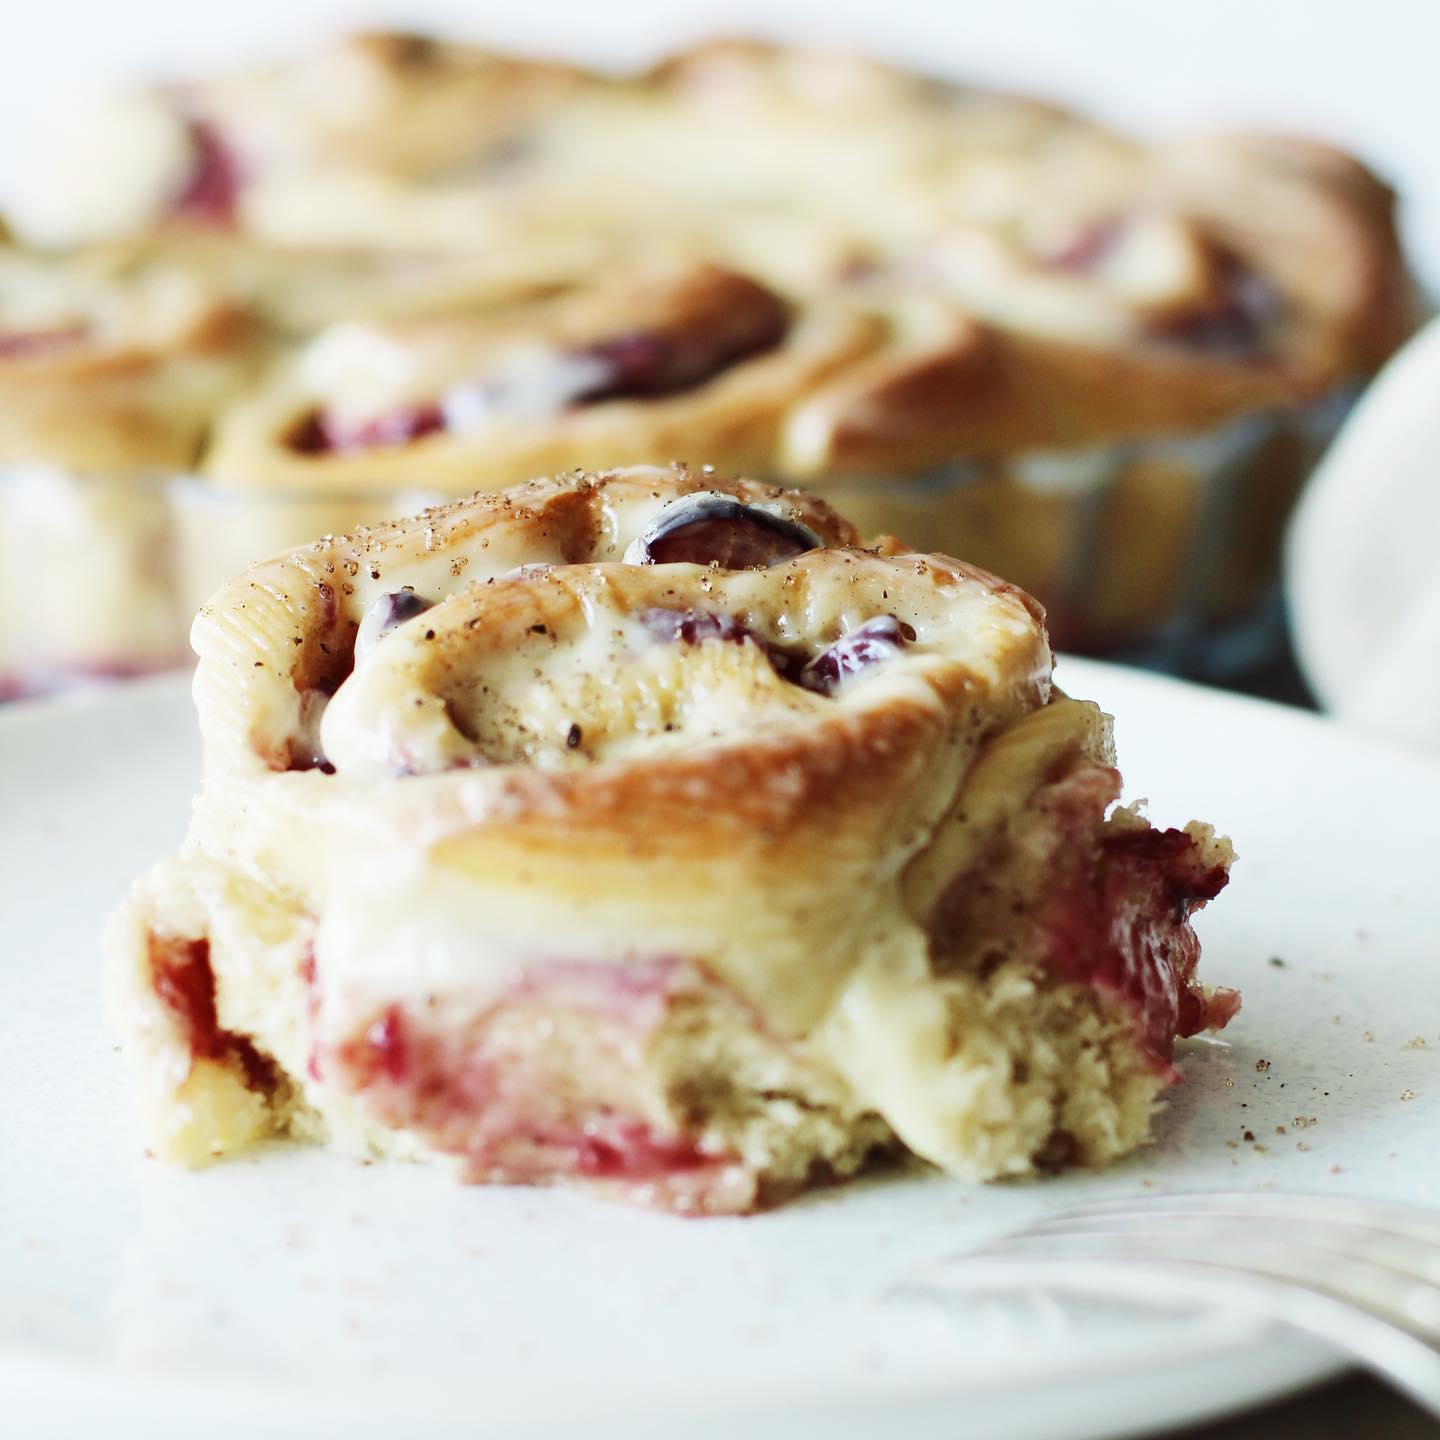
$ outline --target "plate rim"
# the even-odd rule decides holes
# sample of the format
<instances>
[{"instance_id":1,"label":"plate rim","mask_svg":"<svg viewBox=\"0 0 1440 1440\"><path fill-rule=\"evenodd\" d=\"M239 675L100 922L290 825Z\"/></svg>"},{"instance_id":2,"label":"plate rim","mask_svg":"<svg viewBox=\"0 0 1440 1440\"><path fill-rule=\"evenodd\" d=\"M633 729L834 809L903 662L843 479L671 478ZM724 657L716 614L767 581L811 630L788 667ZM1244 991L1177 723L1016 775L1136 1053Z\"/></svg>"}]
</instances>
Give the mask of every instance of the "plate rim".
<instances>
[{"instance_id":1,"label":"plate rim","mask_svg":"<svg viewBox=\"0 0 1440 1440\"><path fill-rule=\"evenodd\" d=\"M1265 715L1267 723L1302 727L1328 745L1355 747L1387 760L1416 764L1440 787L1440 760L1408 751L1403 745L1352 731L1325 716L1249 696L1238 695L1098 661L1061 654L1056 661L1062 677L1078 692L1116 687L1152 696L1162 705L1189 701ZM108 1405L120 1400L135 1423L147 1423L166 1398L192 1383L191 1375L139 1376L110 1371L77 1356L73 1364L49 1350L0 1345L0 1390L19 1405L28 1391L37 1405L54 1405L56 1386L76 1397L97 1386L109 1393ZM0 737L50 736L53 722L84 726L100 724L117 709L176 708L190 705L190 672L175 671L105 687L19 701L0 709ZM1183 1396L1177 1387L1173 1404L1149 1404L1145 1416L1102 1433L1121 1434L1231 1415L1322 1383L1350 1368L1346 1360L1310 1341L1279 1371L1208 1397ZM917 1384L913 1375L894 1391L862 1385L825 1399L888 1400L898 1420L908 1410L940 1401L958 1406L983 1395L999 1398L1014 1390L1013 1379L988 1388L970 1383ZM817 1396L803 1385L764 1396L764 1410L790 1433ZM452 1412L447 1419L443 1406L415 1421L428 1429L461 1418ZM753 1404L726 1411L737 1424L756 1411ZM195 1377L213 1404L217 1378ZM665 1408L672 1424L687 1418L682 1405ZM225 1382L227 1391L245 1392L245 1382L237 1377ZM500 1417L500 1424L521 1426L522 1416ZM1108 1377L1115 1385L1124 1385L1123 1370ZM1077 1437L1101 1432L1082 1429L1063 1432ZM1032 1432L1037 1436L1059 1434L1052 1428ZM319 1397L324 1385L307 1392ZM255 1424L254 1411L244 1423Z\"/></svg>"}]
</instances>

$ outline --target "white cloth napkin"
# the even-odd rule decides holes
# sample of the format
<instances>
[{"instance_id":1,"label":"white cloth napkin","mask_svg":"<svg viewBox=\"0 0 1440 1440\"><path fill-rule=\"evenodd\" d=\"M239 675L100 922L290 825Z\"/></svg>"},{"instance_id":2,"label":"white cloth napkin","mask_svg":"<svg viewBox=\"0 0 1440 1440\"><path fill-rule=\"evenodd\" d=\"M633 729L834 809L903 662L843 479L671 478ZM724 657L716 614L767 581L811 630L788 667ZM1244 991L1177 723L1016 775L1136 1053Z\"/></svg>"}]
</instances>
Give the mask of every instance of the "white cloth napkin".
<instances>
[{"instance_id":1,"label":"white cloth napkin","mask_svg":"<svg viewBox=\"0 0 1440 1440\"><path fill-rule=\"evenodd\" d=\"M1354 411L1307 487L1292 524L1286 553L1286 588L1300 664L1321 703L1341 720L1378 735L1440 753L1440 322L1426 327L1388 364Z\"/></svg>"}]
</instances>

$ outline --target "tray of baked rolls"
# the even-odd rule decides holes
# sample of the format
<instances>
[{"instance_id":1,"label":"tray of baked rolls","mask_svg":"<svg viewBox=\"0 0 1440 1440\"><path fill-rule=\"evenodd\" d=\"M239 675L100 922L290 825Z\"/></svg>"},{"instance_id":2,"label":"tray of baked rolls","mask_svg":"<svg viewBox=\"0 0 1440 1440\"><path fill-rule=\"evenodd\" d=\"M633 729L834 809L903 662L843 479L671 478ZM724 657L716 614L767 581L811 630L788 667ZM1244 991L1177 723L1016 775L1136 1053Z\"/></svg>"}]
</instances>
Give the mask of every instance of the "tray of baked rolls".
<instances>
[{"instance_id":1,"label":"tray of baked rolls","mask_svg":"<svg viewBox=\"0 0 1440 1440\"><path fill-rule=\"evenodd\" d=\"M1281 532L1304 477L1360 387L1413 328L1413 301L1387 187L1355 159L1317 142L1251 134L1138 140L1051 105L924 77L858 56L742 40L699 44L620 76L417 35L368 32L262 64L191 75L118 94L72 134L58 127L0 256L0 693L13 696L184 663L190 616L216 585L282 547L456 498L578 468L683 462L812 488L872 536L887 532L1000 572L1041 599L1058 646L1200 669L1269 624Z\"/></svg>"}]
</instances>

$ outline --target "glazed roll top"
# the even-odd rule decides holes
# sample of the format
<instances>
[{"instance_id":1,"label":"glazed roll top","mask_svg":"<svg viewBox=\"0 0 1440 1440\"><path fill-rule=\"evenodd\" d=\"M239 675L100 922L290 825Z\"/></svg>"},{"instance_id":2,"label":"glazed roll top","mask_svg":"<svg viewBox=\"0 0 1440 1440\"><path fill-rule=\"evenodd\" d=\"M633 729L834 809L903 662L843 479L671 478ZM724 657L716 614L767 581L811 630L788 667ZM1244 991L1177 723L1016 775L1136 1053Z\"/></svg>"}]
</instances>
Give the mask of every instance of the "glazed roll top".
<instances>
[{"instance_id":1,"label":"glazed roll top","mask_svg":"<svg viewBox=\"0 0 1440 1440\"><path fill-rule=\"evenodd\" d=\"M337 324L322 331L256 395L224 415L205 468L217 481L238 486L372 492L395 488L399 465L411 483L442 491L513 484L519 476L601 463L625 464L691 453L717 465L769 464L785 412L816 385L874 342L878 322L845 307L797 307L751 277L706 263L671 263L513 305L476 304L409 321Z\"/></svg>"},{"instance_id":2,"label":"glazed roll top","mask_svg":"<svg viewBox=\"0 0 1440 1440\"><path fill-rule=\"evenodd\" d=\"M237 306L185 268L143 261L126 264L104 257L47 259L0 247L0 462L46 464L113 473L183 468L194 464L214 412L243 382L254 359L249 346L253 327Z\"/></svg>"}]
</instances>

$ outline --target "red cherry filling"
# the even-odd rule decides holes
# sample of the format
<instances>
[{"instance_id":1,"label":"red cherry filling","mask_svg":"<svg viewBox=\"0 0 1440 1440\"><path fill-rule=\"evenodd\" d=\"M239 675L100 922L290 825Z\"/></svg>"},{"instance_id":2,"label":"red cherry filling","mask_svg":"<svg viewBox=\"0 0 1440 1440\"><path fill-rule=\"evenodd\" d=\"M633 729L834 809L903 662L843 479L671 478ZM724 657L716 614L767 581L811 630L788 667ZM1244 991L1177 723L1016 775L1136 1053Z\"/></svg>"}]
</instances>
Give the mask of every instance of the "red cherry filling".
<instances>
[{"instance_id":1,"label":"red cherry filling","mask_svg":"<svg viewBox=\"0 0 1440 1440\"><path fill-rule=\"evenodd\" d=\"M322 995L313 945L308 945L304 951L299 966L300 977L305 987L307 1012L312 1028L320 1010ZM318 1044L312 1044L307 1061L307 1075L313 1080L321 1080L322 1074Z\"/></svg>"},{"instance_id":2,"label":"red cherry filling","mask_svg":"<svg viewBox=\"0 0 1440 1440\"><path fill-rule=\"evenodd\" d=\"M637 618L658 641L696 645L711 641L753 645L762 650L776 673L789 682L831 697L849 677L900 654L904 646L916 638L914 628L892 616L875 617L814 657L770 642L731 615L691 610L656 609L642 611Z\"/></svg>"},{"instance_id":3,"label":"red cherry filling","mask_svg":"<svg viewBox=\"0 0 1440 1440\"><path fill-rule=\"evenodd\" d=\"M784 303L753 285L744 294L749 303L703 315L704 323L623 332L556 355L554 411L624 399L662 398L695 389L736 364L776 347L789 325ZM323 407L300 419L286 439L290 448L304 454L340 453L405 444L453 427L441 400L406 404L362 422L341 422ZM514 381L499 374L459 387L499 417L513 406ZM569 373L580 362L578 383ZM524 388L528 392L534 381L527 378Z\"/></svg>"},{"instance_id":4,"label":"red cherry filling","mask_svg":"<svg viewBox=\"0 0 1440 1440\"><path fill-rule=\"evenodd\" d=\"M868 621L842 638L806 665L799 677L799 684L824 695L834 694L844 681L865 669L900 654L905 644L917 638L914 628L892 616L883 616Z\"/></svg>"},{"instance_id":5,"label":"red cherry filling","mask_svg":"<svg viewBox=\"0 0 1440 1440\"><path fill-rule=\"evenodd\" d=\"M240 1070L248 1087L264 1094L272 1093L280 1082L280 1073L274 1061L260 1052L247 1036L222 1028L218 1022L215 978L211 964L208 940L165 937L151 933L149 955L153 990L185 1034L193 1059L233 1063Z\"/></svg>"},{"instance_id":6,"label":"red cherry filling","mask_svg":"<svg viewBox=\"0 0 1440 1440\"><path fill-rule=\"evenodd\" d=\"M1268 333L1285 312L1284 299L1271 283L1233 251L1207 236L1204 245L1214 267L1215 283L1210 293L1195 302L1151 315L1145 322L1145 331L1152 339L1191 350L1230 355L1250 354L1264 350ZM1044 258L1049 267L1074 274L1090 274L1110 260L1126 236L1126 221L1114 218L1093 223L1079 230L1067 244Z\"/></svg>"},{"instance_id":7,"label":"red cherry filling","mask_svg":"<svg viewBox=\"0 0 1440 1440\"><path fill-rule=\"evenodd\" d=\"M766 640L732 615L690 610L651 609L640 613L637 618L658 641L696 645L712 641L751 645L761 650L776 673L791 684L798 684L806 664L805 653L790 650Z\"/></svg>"},{"instance_id":8,"label":"red cherry filling","mask_svg":"<svg viewBox=\"0 0 1440 1440\"><path fill-rule=\"evenodd\" d=\"M364 1034L365 1057L363 1064L374 1069L376 1075L396 1083L404 1080L410 1071L410 1047L407 1040L404 1015L400 1007L392 1005L370 1024Z\"/></svg>"},{"instance_id":9,"label":"red cherry filling","mask_svg":"<svg viewBox=\"0 0 1440 1440\"><path fill-rule=\"evenodd\" d=\"M699 1170L719 1164L716 1156L704 1153L694 1141L661 1134L652 1127L632 1118L603 1113L587 1121L580 1133L556 1133L546 1138L549 1144L570 1152L576 1173L595 1178L640 1180Z\"/></svg>"},{"instance_id":10,"label":"red cherry filling","mask_svg":"<svg viewBox=\"0 0 1440 1440\"><path fill-rule=\"evenodd\" d=\"M170 212L175 217L218 227L230 227L237 221L239 202L244 180L243 169L234 151L225 144L217 128L205 120L192 120L187 124L193 158L190 172L183 186L171 201Z\"/></svg>"},{"instance_id":11,"label":"red cherry filling","mask_svg":"<svg viewBox=\"0 0 1440 1440\"><path fill-rule=\"evenodd\" d=\"M1111 219L1087 225L1072 236L1067 243L1044 257L1045 261L1051 268L1072 273L1085 274L1101 263L1114 249L1123 232L1123 221Z\"/></svg>"},{"instance_id":12,"label":"red cherry filling","mask_svg":"<svg viewBox=\"0 0 1440 1440\"><path fill-rule=\"evenodd\" d=\"M1188 917L1223 887L1228 877L1223 869L1202 865L1195 840L1181 830L1140 830L1107 836L1085 882L1066 890L1050 912L1050 963L1058 972L1121 998L1132 1009L1143 1048L1159 1070L1170 1071L1175 1037L1187 1037L1226 1024L1241 1007L1238 993L1224 989L1207 996L1194 979L1200 945Z\"/></svg>"},{"instance_id":13,"label":"red cherry filling","mask_svg":"<svg viewBox=\"0 0 1440 1440\"><path fill-rule=\"evenodd\" d=\"M1229 878L1225 867L1204 864L1194 839L1182 830L1145 828L1109 833L1102 842L1102 863L1108 888L1120 895L1147 892L1155 901L1150 908L1151 933L1137 933L1133 926L1122 936L1113 918L1111 924L1112 937L1126 942L1117 948L1130 962L1130 970L1145 974L1154 973L1145 947L1155 945L1154 926L1163 924L1166 910L1185 928L1185 940L1198 960L1198 943L1186 923L1191 915L1224 888ZM1221 989L1208 996L1193 983L1194 958L1179 967L1175 1034L1184 1037L1224 1026L1240 1009L1240 996L1233 990ZM1124 914L1122 905L1112 907L1112 917Z\"/></svg>"},{"instance_id":14,"label":"red cherry filling","mask_svg":"<svg viewBox=\"0 0 1440 1440\"><path fill-rule=\"evenodd\" d=\"M303 454L352 453L382 447L403 445L447 428L442 408L435 404L418 404L399 408L362 422L341 421L330 411L318 409L304 416L291 431L287 443L291 449Z\"/></svg>"},{"instance_id":15,"label":"red cherry filling","mask_svg":"<svg viewBox=\"0 0 1440 1440\"><path fill-rule=\"evenodd\" d=\"M1157 1070L1170 1074L1175 1039L1225 1025L1241 1007L1235 991L1219 990L1207 996L1194 977L1201 949L1189 918L1228 882L1227 868L1206 862L1195 838L1182 830L1106 826L1096 851L1079 838L1120 790L1116 772L1092 765L1040 792L1039 807L1075 833L1075 841L1057 852L1052 899L1041 917L1048 963L1060 974L1120 998L1133 1013L1140 1043Z\"/></svg>"},{"instance_id":16,"label":"red cherry filling","mask_svg":"<svg viewBox=\"0 0 1440 1440\"><path fill-rule=\"evenodd\" d=\"M1200 842L1184 830L1155 830L1125 813L1104 818L1121 791L1118 771L1084 760L1036 790L1019 821L997 836L994 847L977 866L954 876L932 922L938 967L1014 955L1034 960L1060 978L1109 995L1130 1015L1137 1046L1156 1073L1171 1082L1179 1078L1172 1065L1175 1038L1222 1027L1239 1010L1239 995L1226 989L1207 995L1195 977L1200 945L1190 922L1195 911L1224 888L1227 866L1208 857Z\"/></svg>"},{"instance_id":17,"label":"red cherry filling","mask_svg":"<svg viewBox=\"0 0 1440 1440\"><path fill-rule=\"evenodd\" d=\"M1285 300L1272 284L1231 252L1223 252L1220 257L1221 282L1212 298L1200 305L1150 319L1147 332L1157 340L1189 350L1222 356L1247 356L1265 351L1270 333L1285 313Z\"/></svg>"},{"instance_id":18,"label":"red cherry filling","mask_svg":"<svg viewBox=\"0 0 1440 1440\"><path fill-rule=\"evenodd\" d=\"M754 1193L723 1183L733 1175L734 1157L704 1147L691 1135L659 1129L632 1109L625 1057L663 1021L679 989L693 995L696 974L676 960L660 957L624 965L561 962L530 967L503 998L505 1004L458 1025L438 1026L432 1014L391 1005L333 1053L335 1081L362 1097L365 1107L388 1124L403 1126L443 1152L461 1156L471 1179L530 1183L565 1175L653 1188L635 1198L681 1209L744 1208Z\"/></svg>"},{"instance_id":19,"label":"red cherry filling","mask_svg":"<svg viewBox=\"0 0 1440 1440\"><path fill-rule=\"evenodd\" d=\"M81 322L49 329L25 331L0 332L0 359L25 361L44 360L57 353L71 349L88 338L91 328Z\"/></svg>"}]
</instances>

